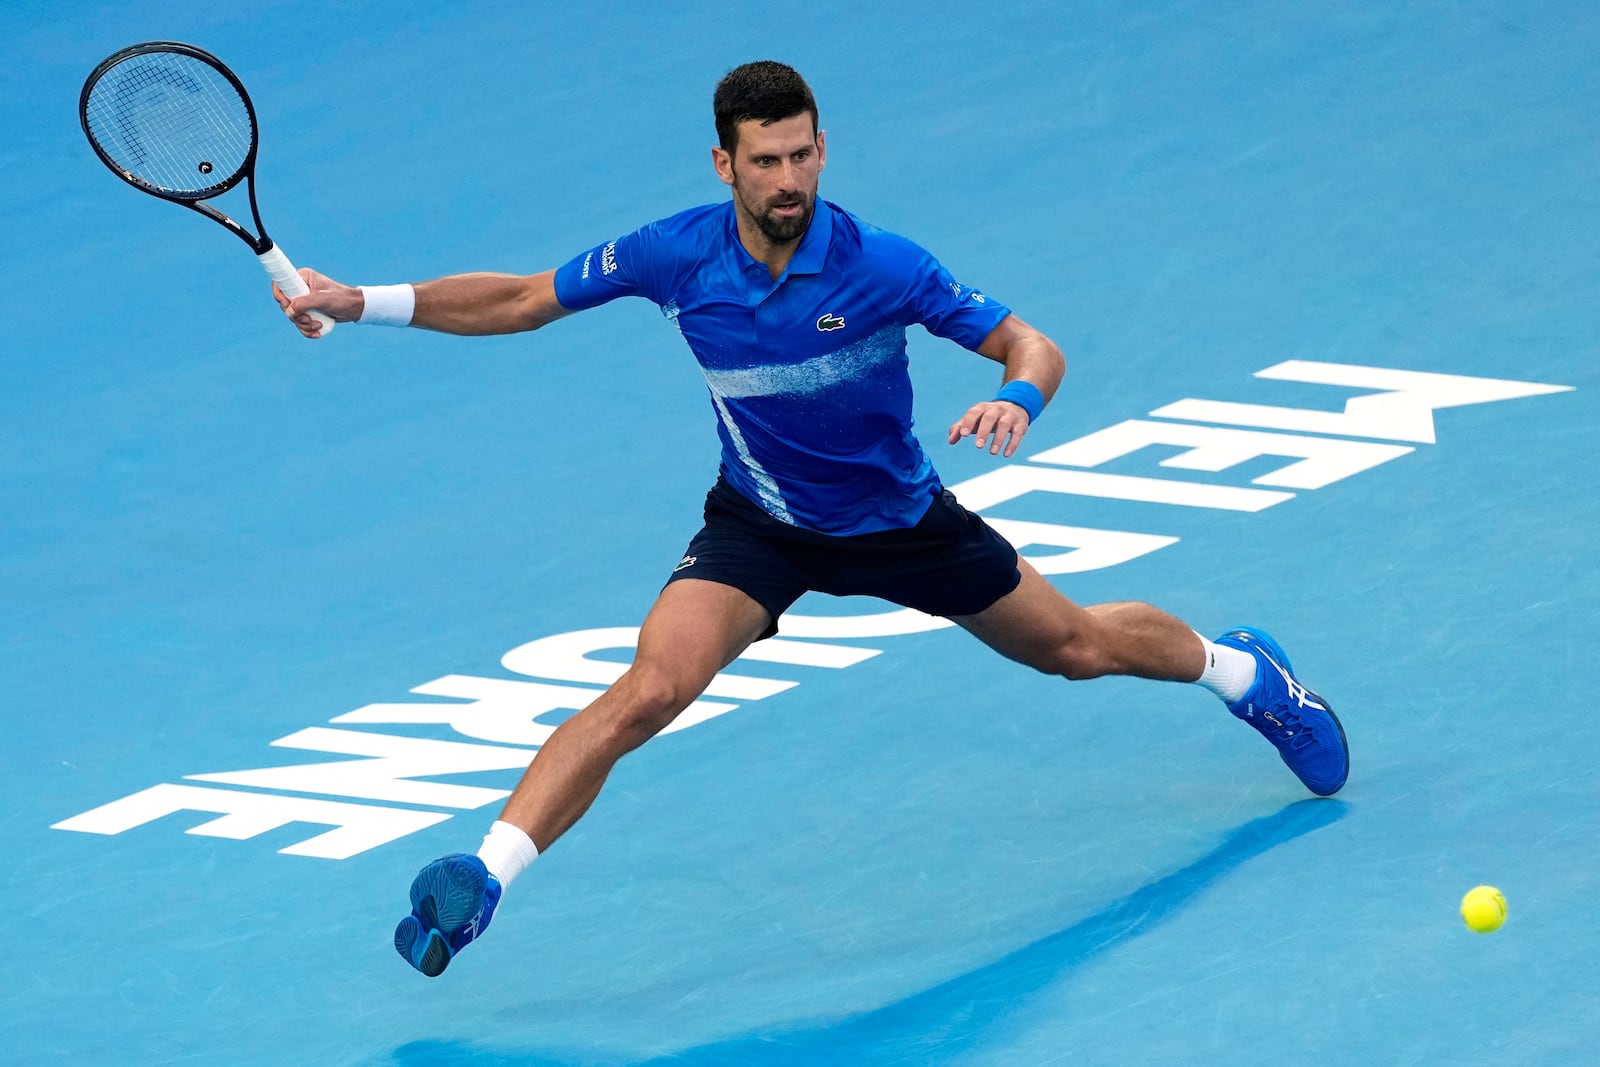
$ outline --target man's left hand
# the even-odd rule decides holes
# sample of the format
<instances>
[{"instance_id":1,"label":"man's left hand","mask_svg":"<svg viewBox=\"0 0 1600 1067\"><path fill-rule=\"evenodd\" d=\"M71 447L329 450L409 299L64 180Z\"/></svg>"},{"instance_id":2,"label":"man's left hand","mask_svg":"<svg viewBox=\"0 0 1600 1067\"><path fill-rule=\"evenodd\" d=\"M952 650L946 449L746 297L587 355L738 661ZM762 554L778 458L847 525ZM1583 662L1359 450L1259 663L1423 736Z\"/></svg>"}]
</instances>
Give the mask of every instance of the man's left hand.
<instances>
[{"instance_id":1,"label":"man's left hand","mask_svg":"<svg viewBox=\"0 0 1600 1067\"><path fill-rule=\"evenodd\" d=\"M1008 401L989 400L975 404L949 429L949 444L956 444L963 438L971 436L976 438L976 447L982 449L987 447L992 455L1003 455L1008 459L1016 452L1030 424L1029 416L1023 408Z\"/></svg>"}]
</instances>

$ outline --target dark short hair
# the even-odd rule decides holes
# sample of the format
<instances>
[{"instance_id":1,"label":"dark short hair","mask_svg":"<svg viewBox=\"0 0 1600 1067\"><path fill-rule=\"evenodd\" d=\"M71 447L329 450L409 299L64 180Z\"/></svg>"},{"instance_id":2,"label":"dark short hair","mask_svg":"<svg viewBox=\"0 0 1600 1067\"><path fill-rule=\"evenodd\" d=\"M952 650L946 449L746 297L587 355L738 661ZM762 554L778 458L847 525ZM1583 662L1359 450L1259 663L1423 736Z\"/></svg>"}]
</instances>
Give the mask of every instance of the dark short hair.
<instances>
[{"instance_id":1,"label":"dark short hair","mask_svg":"<svg viewBox=\"0 0 1600 1067\"><path fill-rule=\"evenodd\" d=\"M763 126L807 112L811 115L814 135L818 128L818 111L812 91L797 71L787 65L773 61L758 61L739 66L728 72L717 85L713 100L715 123L720 146L731 153L737 146L739 123L748 120L758 120Z\"/></svg>"}]
</instances>

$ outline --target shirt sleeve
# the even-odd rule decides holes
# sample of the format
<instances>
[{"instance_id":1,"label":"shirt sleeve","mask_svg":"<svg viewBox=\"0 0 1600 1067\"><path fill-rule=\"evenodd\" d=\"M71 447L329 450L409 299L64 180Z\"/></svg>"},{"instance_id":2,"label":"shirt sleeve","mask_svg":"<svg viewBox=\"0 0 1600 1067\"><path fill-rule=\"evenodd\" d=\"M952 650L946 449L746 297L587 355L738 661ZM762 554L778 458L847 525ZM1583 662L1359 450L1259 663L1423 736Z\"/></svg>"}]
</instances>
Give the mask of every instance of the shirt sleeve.
<instances>
[{"instance_id":1,"label":"shirt sleeve","mask_svg":"<svg viewBox=\"0 0 1600 1067\"><path fill-rule=\"evenodd\" d=\"M1002 320L1012 313L1010 308L976 289L960 283L930 253L906 240L901 251L910 270L909 287L905 297L905 317L910 321L919 323L935 335L975 350Z\"/></svg>"},{"instance_id":2,"label":"shirt sleeve","mask_svg":"<svg viewBox=\"0 0 1600 1067\"><path fill-rule=\"evenodd\" d=\"M574 311L589 309L623 296L641 295L660 303L654 282L660 271L656 261L661 244L653 224L578 255L557 269L555 279L556 298L564 308Z\"/></svg>"},{"instance_id":3,"label":"shirt sleeve","mask_svg":"<svg viewBox=\"0 0 1600 1067\"><path fill-rule=\"evenodd\" d=\"M1012 310L1005 304L955 280L939 261L923 250L909 301L919 322L932 334L955 342L966 349L976 349Z\"/></svg>"}]
</instances>

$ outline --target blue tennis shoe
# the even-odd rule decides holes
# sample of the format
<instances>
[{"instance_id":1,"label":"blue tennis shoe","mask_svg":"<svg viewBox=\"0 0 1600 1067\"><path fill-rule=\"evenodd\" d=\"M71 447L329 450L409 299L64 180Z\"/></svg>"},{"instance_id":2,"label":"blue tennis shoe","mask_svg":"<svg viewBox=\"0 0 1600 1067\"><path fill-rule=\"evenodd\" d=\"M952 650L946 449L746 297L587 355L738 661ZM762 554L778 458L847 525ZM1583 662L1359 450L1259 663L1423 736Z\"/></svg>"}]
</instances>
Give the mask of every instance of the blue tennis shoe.
<instances>
[{"instance_id":1,"label":"blue tennis shoe","mask_svg":"<svg viewBox=\"0 0 1600 1067\"><path fill-rule=\"evenodd\" d=\"M503 889L477 856L453 853L427 864L416 876L410 890L412 914L401 920L395 931L395 948L410 965L428 977L436 977L446 969L453 956L487 929Z\"/></svg>"},{"instance_id":2,"label":"blue tennis shoe","mask_svg":"<svg viewBox=\"0 0 1600 1067\"><path fill-rule=\"evenodd\" d=\"M1342 725L1327 701L1301 684L1294 676L1289 658L1269 634L1252 627L1237 627L1215 639L1215 643L1250 653L1257 662L1256 680L1239 701L1227 705L1232 714L1250 724L1277 748L1283 761L1310 791L1321 796L1331 796L1345 785L1349 767L1348 747Z\"/></svg>"}]
</instances>

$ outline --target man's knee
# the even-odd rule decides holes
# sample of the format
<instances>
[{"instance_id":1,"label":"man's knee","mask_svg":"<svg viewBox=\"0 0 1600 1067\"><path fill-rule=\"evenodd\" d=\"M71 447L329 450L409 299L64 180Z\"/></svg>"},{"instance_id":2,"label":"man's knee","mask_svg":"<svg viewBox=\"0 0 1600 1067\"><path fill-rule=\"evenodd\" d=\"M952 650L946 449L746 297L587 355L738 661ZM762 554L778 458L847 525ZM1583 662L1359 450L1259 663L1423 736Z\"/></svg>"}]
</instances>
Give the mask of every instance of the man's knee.
<instances>
[{"instance_id":1,"label":"man's knee","mask_svg":"<svg viewBox=\"0 0 1600 1067\"><path fill-rule=\"evenodd\" d=\"M1090 627L1071 633L1054 641L1029 664L1044 673L1057 675L1073 681L1091 679L1118 673L1119 665L1108 643Z\"/></svg>"},{"instance_id":2,"label":"man's knee","mask_svg":"<svg viewBox=\"0 0 1600 1067\"><path fill-rule=\"evenodd\" d=\"M1085 639L1076 638L1058 648L1053 673L1074 681L1092 679L1115 673L1115 664L1105 649Z\"/></svg>"},{"instance_id":3,"label":"man's knee","mask_svg":"<svg viewBox=\"0 0 1600 1067\"><path fill-rule=\"evenodd\" d=\"M612 693L621 698L616 702L610 725L614 731L631 739L637 745L667 727L698 696L710 679L687 678L682 671L647 663L636 663L612 686Z\"/></svg>"}]
</instances>

